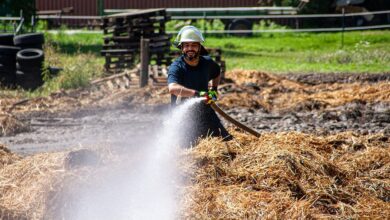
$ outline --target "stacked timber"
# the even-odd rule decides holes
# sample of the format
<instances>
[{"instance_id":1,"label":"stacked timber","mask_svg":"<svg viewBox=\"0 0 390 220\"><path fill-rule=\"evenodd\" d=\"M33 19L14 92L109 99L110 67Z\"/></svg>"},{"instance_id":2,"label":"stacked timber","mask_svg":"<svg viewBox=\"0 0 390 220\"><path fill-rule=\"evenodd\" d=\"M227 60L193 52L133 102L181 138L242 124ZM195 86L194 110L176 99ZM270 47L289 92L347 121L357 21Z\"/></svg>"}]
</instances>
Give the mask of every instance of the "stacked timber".
<instances>
[{"instance_id":1,"label":"stacked timber","mask_svg":"<svg viewBox=\"0 0 390 220\"><path fill-rule=\"evenodd\" d=\"M169 19L164 9L150 9L146 10L135 10L123 13L103 17L104 43L101 53L106 58L105 67L108 72L118 72L128 68L133 68L136 63L140 53L140 39L149 39L149 52L150 60L158 65L167 64L171 62L169 54L170 50L170 35L166 34L165 29L165 24Z\"/></svg>"}]
</instances>

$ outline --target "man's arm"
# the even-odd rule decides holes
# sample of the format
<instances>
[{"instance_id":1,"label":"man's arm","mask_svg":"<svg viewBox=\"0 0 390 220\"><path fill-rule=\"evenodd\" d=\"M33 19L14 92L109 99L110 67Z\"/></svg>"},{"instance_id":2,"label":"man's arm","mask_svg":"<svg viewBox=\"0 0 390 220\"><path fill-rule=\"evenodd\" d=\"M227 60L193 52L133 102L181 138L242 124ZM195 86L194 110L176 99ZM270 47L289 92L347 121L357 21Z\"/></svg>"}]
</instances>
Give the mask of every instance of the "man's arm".
<instances>
[{"instance_id":1,"label":"man's arm","mask_svg":"<svg viewBox=\"0 0 390 220\"><path fill-rule=\"evenodd\" d=\"M217 90L218 87L220 82L221 76L221 75L220 73L217 77L211 80L211 89L213 90Z\"/></svg>"},{"instance_id":2,"label":"man's arm","mask_svg":"<svg viewBox=\"0 0 390 220\"><path fill-rule=\"evenodd\" d=\"M171 83L168 85L169 93L175 95L175 96L188 97L192 97L196 95L197 91L192 89L187 88L177 83Z\"/></svg>"}]
</instances>

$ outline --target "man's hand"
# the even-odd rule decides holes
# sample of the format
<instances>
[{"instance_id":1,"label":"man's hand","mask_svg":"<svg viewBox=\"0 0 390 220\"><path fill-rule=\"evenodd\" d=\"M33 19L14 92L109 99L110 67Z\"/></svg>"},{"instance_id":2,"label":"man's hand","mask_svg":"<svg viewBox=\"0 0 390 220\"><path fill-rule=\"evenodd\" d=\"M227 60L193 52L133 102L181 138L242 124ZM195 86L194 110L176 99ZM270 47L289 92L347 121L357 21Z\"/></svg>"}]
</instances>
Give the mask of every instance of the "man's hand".
<instances>
[{"instance_id":1,"label":"man's hand","mask_svg":"<svg viewBox=\"0 0 390 220\"><path fill-rule=\"evenodd\" d=\"M205 99L205 103L207 104L211 104L213 102L217 101L218 97L217 99L217 92L212 90L207 91L209 92L203 91L197 92L199 93L199 97L204 97Z\"/></svg>"}]
</instances>

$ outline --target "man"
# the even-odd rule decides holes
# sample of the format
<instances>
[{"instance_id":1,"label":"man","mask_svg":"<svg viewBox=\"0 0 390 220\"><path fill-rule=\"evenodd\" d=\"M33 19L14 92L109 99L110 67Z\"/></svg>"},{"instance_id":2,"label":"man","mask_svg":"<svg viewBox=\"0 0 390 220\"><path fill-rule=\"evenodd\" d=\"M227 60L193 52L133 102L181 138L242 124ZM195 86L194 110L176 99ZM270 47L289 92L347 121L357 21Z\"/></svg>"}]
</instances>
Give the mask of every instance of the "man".
<instances>
[{"instance_id":1,"label":"man","mask_svg":"<svg viewBox=\"0 0 390 220\"><path fill-rule=\"evenodd\" d=\"M220 66L208 56L201 55L205 50L202 44L204 39L200 31L196 28L192 26L185 26L180 31L175 41L175 43L183 54L170 65L168 73L168 87L171 94L171 100L172 106L177 105L178 97L184 99L192 97L198 97L204 94L211 95L216 99L216 93L220 80ZM187 143L194 145L199 138L209 136L218 136L228 140L233 139L221 123L214 110L205 102L199 102L191 110L190 116L186 122L190 128L190 133L186 135ZM209 82L211 81L211 88L210 92L204 92L209 90Z\"/></svg>"}]
</instances>

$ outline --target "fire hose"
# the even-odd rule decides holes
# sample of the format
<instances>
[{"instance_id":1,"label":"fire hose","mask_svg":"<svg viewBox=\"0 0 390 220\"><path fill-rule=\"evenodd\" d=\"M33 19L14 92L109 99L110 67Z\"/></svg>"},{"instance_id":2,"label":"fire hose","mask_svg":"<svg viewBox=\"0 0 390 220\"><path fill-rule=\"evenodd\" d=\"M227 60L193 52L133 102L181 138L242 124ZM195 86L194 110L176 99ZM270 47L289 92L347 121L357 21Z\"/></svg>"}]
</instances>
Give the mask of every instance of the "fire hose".
<instances>
[{"instance_id":1,"label":"fire hose","mask_svg":"<svg viewBox=\"0 0 390 220\"><path fill-rule=\"evenodd\" d=\"M257 137L260 137L260 133L253 129L247 126L236 120L223 111L215 102L217 101L217 92L213 90L209 90L211 91L205 92L204 91L199 93L200 96L205 98L205 103L210 105L215 112L216 110L216 112L227 120L241 129Z\"/></svg>"},{"instance_id":2,"label":"fire hose","mask_svg":"<svg viewBox=\"0 0 390 220\"><path fill-rule=\"evenodd\" d=\"M230 116L221 109L215 102L211 102L210 105L217 113L233 124L245 131L257 137L260 137L260 133L249 127L241 123Z\"/></svg>"}]
</instances>

